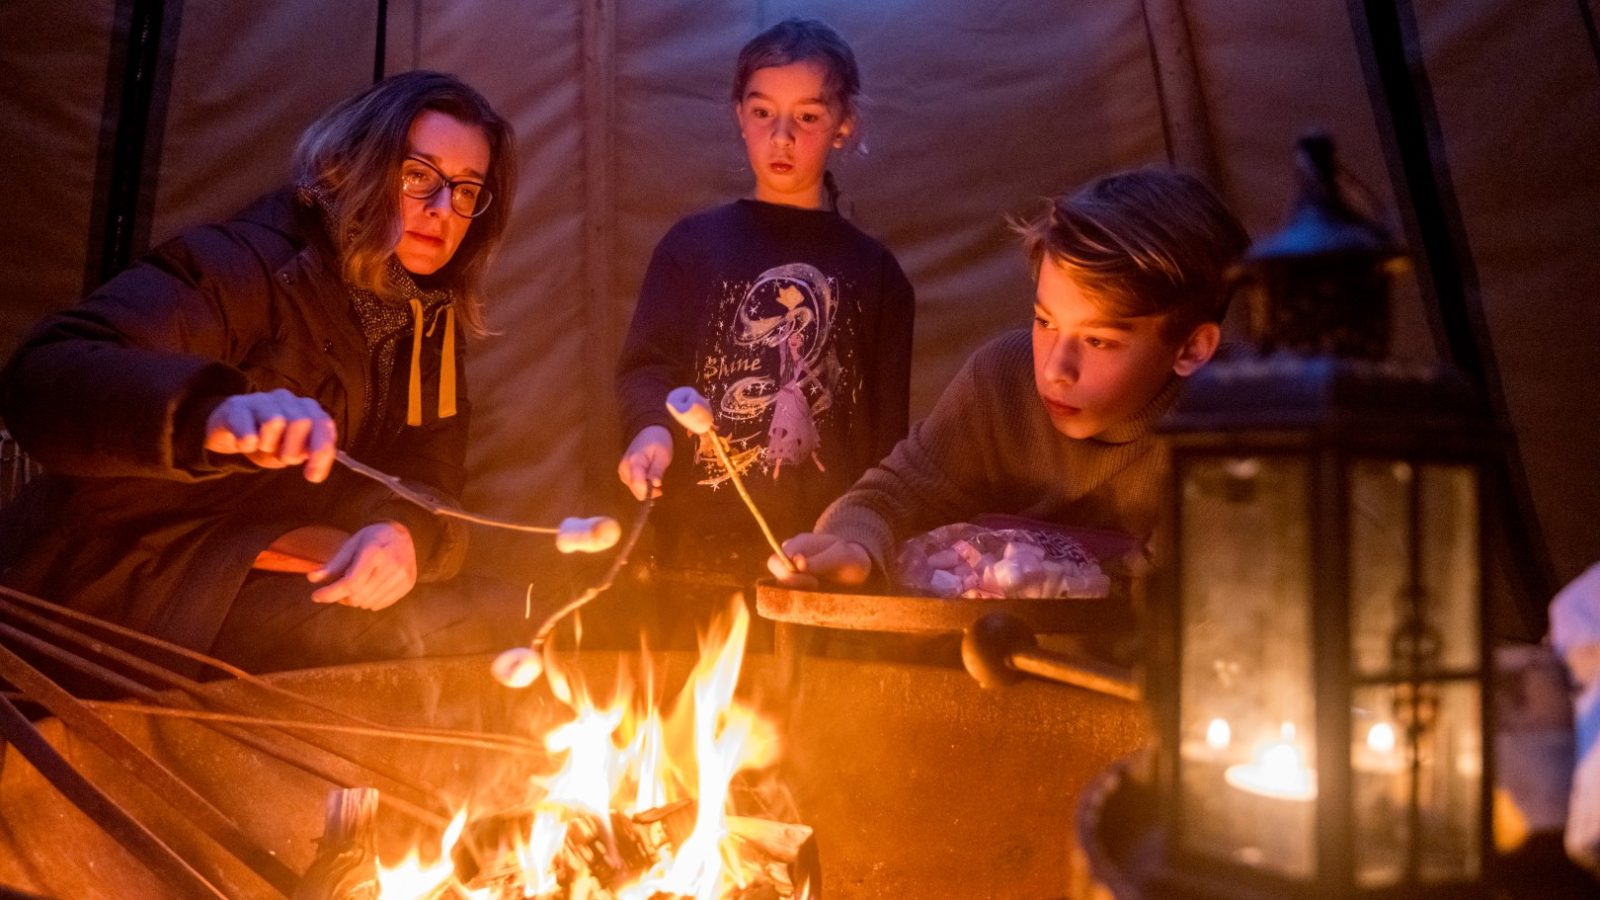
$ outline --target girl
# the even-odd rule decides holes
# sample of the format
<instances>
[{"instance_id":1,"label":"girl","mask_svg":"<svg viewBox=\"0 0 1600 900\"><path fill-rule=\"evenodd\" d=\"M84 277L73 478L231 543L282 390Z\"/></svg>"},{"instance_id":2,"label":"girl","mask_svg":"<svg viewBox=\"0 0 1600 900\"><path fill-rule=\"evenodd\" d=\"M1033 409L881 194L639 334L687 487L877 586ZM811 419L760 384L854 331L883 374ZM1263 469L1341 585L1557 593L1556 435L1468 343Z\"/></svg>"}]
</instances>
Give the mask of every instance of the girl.
<instances>
[{"instance_id":1,"label":"girl","mask_svg":"<svg viewBox=\"0 0 1600 900\"><path fill-rule=\"evenodd\" d=\"M468 609L411 596L416 582L446 579L460 567L465 531L395 498L383 486L332 467L338 447L445 500L462 489L468 414L463 373L465 336L483 332L477 284L504 227L515 184L510 127L477 91L448 75L419 71L393 76L340 103L307 129L295 154L296 183L268 195L227 222L191 231L153 251L74 308L48 317L24 342L4 372L0 410L19 441L47 470L0 519L0 581L253 669L268 669L425 653L499 649L490 624L463 643ZM321 561L308 575L281 574L286 557Z\"/></svg>"},{"instance_id":2,"label":"girl","mask_svg":"<svg viewBox=\"0 0 1600 900\"><path fill-rule=\"evenodd\" d=\"M675 224L654 251L619 364L617 391L627 448L618 467L619 478L638 499L661 496L655 516L658 561L667 571L739 586L760 575L766 555L759 531L712 456L675 437L663 401L673 387L692 384L708 399L751 493L780 533L789 525L807 528L833 498L893 447L906 430L913 313L913 292L892 253L837 214L837 193L828 165L831 154L857 140L860 79L852 51L834 30L819 21L790 19L762 32L741 50L736 66L732 102L754 180L752 197L691 216Z\"/></svg>"}]
</instances>

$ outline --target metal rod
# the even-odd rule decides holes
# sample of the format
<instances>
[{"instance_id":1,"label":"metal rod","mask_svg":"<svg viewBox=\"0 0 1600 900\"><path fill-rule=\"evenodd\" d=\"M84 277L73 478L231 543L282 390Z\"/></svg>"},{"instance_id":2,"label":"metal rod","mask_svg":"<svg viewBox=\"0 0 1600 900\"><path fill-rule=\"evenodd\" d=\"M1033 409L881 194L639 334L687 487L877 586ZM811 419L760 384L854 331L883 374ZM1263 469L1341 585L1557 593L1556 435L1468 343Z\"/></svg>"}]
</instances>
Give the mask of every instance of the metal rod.
<instances>
[{"instance_id":1,"label":"metal rod","mask_svg":"<svg viewBox=\"0 0 1600 900\"><path fill-rule=\"evenodd\" d=\"M290 735L252 732L212 721L200 720L199 725L306 773L340 787L348 788L367 785L367 775L376 774L356 759L312 746L302 748L286 743L300 740ZM0 625L0 635L70 666L75 670L137 697L157 702L160 695L156 690L94 663L63 648L8 626ZM422 824L436 829L445 827L449 820L446 816L399 797L384 795L386 805ZM307 758L305 750L323 755L322 762ZM18 693L13 699L32 699ZM169 711L182 711L172 707L165 707ZM193 698L183 695L191 703Z\"/></svg>"},{"instance_id":2,"label":"metal rod","mask_svg":"<svg viewBox=\"0 0 1600 900\"><path fill-rule=\"evenodd\" d=\"M115 701L84 701L85 705L94 709L105 709L161 718L175 718L200 722L217 722L275 728L287 731L314 731L426 743L441 746L451 746L500 752L548 756L544 748L534 741L474 733L421 733L408 729L379 729L308 722L289 719L272 718Z\"/></svg>"},{"instance_id":3,"label":"metal rod","mask_svg":"<svg viewBox=\"0 0 1600 900\"><path fill-rule=\"evenodd\" d=\"M118 765L279 892L291 897L300 877L250 837L234 821L193 788L111 726L105 720L7 647L0 646L0 676L38 703L76 733L86 739Z\"/></svg>"},{"instance_id":4,"label":"metal rod","mask_svg":"<svg viewBox=\"0 0 1600 900\"><path fill-rule=\"evenodd\" d=\"M7 699L0 697L0 733L67 799L154 873L187 896L226 897L214 885L182 859L179 855L76 770L43 737L32 723Z\"/></svg>"},{"instance_id":5,"label":"metal rod","mask_svg":"<svg viewBox=\"0 0 1600 900\"><path fill-rule=\"evenodd\" d=\"M73 643L89 646L93 650L167 686L179 689L198 702L233 712L256 714L242 703L224 700L205 690L203 685L136 655L93 639L61 623L55 622L0 600L0 611L18 617L39 628ZM321 738L299 735L291 737L392 782L391 789L385 792L385 802L395 802L395 792L410 795L403 800L421 811L432 805L443 810L440 792L430 786L418 784L394 768L351 756L338 744ZM366 725L377 725L367 720L343 714L266 683L261 679L241 672L248 683L266 690L271 694ZM61 613L71 614L111 628L118 633L127 630L60 607L1 586L0 595L19 597ZM131 631L130 636L161 645L166 643ZM427 812L427 820L448 821L436 812ZM210 659L199 654L192 654L203 659Z\"/></svg>"}]
</instances>

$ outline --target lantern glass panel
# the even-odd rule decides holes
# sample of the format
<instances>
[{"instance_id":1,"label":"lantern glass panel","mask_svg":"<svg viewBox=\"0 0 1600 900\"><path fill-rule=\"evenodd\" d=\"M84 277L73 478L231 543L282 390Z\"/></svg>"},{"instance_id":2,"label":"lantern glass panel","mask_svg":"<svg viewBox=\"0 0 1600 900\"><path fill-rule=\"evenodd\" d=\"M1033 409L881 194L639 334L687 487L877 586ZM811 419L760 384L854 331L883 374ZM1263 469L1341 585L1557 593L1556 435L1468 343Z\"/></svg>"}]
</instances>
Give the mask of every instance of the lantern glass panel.
<instances>
[{"instance_id":1,"label":"lantern glass panel","mask_svg":"<svg viewBox=\"0 0 1600 900\"><path fill-rule=\"evenodd\" d=\"M1481 863L1477 837L1481 812L1482 744L1480 689L1475 680L1422 683L1414 692L1420 703L1411 704L1412 685L1371 686L1358 689L1354 696L1351 755L1356 877L1359 886L1369 888L1469 880L1478 877Z\"/></svg>"},{"instance_id":2,"label":"lantern glass panel","mask_svg":"<svg viewBox=\"0 0 1600 900\"><path fill-rule=\"evenodd\" d=\"M1410 613L1413 566L1416 570L1419 612L1435 645L1426 664L1435 669L1474 670L1480 666L1480 626L1476 612L1479 589L1478 506L1475 471L1471 466L1451 464L1420 464L1394 459L1362 458L1349 464L1349 515L1352 666L1356 677L1377 677L1392 670L1396 631Z\"/></svg>"},{"instance_id":3,"label":"lantern glass panel","mask_svg":"<svg viewBox=\"0 0 1600 900\"><path fill-rule=\"evenodd\" d=\"M1293 877L1308 877L1316 867L1313 834L1315 794L1310 612L1309 464L1301 457L1263 455L1247 457L1197 456L1177 461L1182 499L1180 520L1181 636L1179 801L1180 839L1186 851Z\"/></svg>"}]
</instances>

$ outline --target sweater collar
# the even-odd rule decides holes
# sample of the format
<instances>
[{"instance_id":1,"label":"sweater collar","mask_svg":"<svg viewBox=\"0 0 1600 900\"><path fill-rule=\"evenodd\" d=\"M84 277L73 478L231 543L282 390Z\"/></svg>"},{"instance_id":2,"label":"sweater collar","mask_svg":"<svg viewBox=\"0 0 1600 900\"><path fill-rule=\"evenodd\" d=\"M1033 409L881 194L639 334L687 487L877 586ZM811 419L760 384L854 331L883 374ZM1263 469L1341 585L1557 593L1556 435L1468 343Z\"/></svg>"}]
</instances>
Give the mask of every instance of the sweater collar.
<instances>
[{"instance_id":1,"label":"sweater collar","mask_svg":"<svg viewBox=\"0 0 1600 900\"><path fill-rule=\"evenodd\" d=\"M1155 425L1172 406L1181 390L1185 379L1174 374L1144 408L1134 415L1107 428L1092 439L1107 444L1124 444L1132 442L1149 434Z\"/></svg>"}]
</instances>

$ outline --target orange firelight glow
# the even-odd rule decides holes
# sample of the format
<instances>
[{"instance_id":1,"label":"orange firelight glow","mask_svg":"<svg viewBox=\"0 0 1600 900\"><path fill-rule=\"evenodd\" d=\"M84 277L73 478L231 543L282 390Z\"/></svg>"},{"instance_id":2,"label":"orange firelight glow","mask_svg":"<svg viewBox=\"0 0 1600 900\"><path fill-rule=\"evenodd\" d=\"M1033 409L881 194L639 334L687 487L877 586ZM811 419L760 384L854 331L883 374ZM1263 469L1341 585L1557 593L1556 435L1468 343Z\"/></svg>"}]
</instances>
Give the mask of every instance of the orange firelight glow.
<instances>
[{"instance_id":1,"label":"orange firelight glow","mask_svg":"<svg viewBox=\"0 0 1600 900\"><path fill-rule=\"evenodd\" d=\"M728 833L730 785L738 773L769 768L776 762L778 742L774 725L735 699L750 620L742 602L736 602L702 642L700 658L679 695L662 713L646 689L636 701L631 685L623 681L612 700L601 701L588 690L575 670L563 670L555 653L547 653L545 663L550 691L573 715L544 733L544 744L561 767L532 786L531 823L512 847L504 848L503 861L520 866L523 897L549 896L564 887L570 896L585 896L601 887L618 900L646 900L663 894L709 900L735 894L760 873L764 860L741 860L740 842ZM572 828L579 820L601 833L608 855L618 855L613 818L657 810L692 799L694 828L684 838L653 848L654 857L639 866L628 884L559 883L596 876L561 871L560 862ZM450 846L458 837L466 817L460 815L437 856L444 862L425 867L414 854L399 866L382 870L382 899L447 896L477 896L450 871Z\"/></svg>"}]
</instances>

